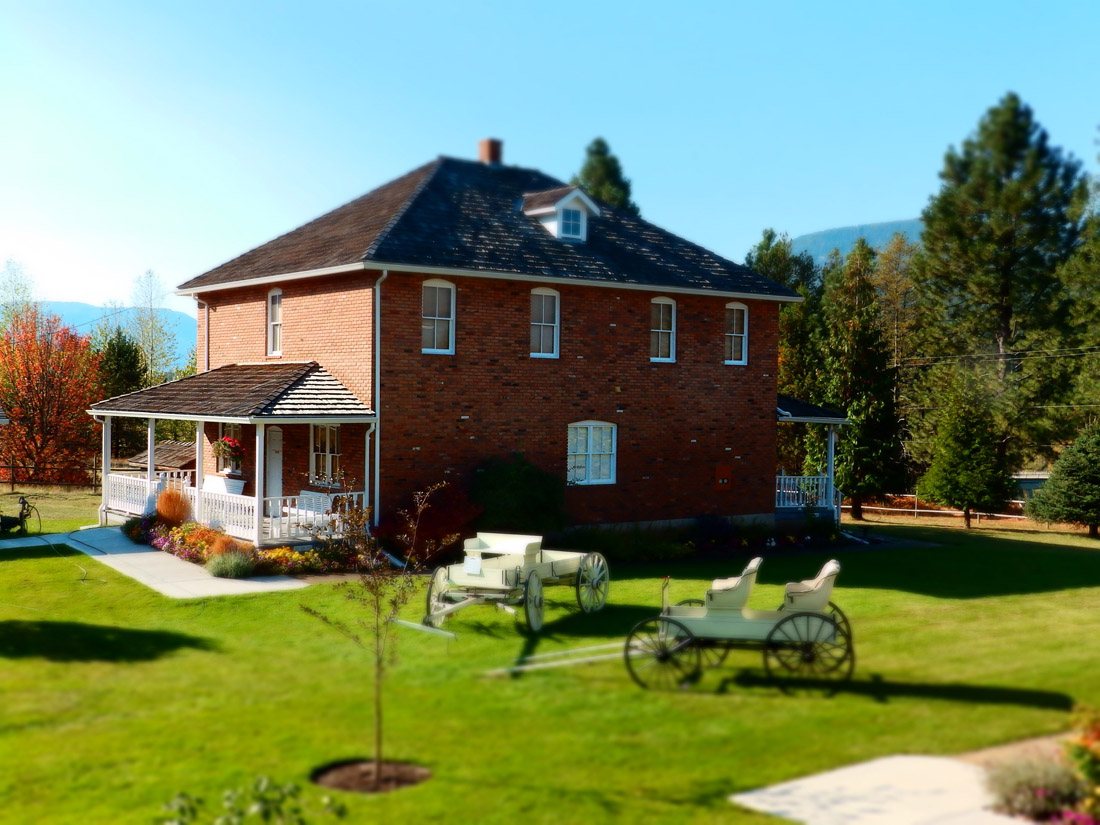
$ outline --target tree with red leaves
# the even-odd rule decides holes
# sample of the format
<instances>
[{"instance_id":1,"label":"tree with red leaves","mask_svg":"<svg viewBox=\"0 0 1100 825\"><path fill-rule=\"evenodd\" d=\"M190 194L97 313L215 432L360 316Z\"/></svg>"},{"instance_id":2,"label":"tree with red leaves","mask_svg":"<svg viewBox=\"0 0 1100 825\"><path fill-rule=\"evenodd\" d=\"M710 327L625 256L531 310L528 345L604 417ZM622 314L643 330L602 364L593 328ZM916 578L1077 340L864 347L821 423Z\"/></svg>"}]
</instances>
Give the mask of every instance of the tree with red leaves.
<instances>
[{"instance_id":1,"label":"tree with red leaves","mask_svg":"<svg viewBox=\"0 0 1100 825\"><path fill-rule=\"evenodd\" d=\"M12 318L0 337L0 406L11 422L0 428L0 464L14 463L19 480L52 481L85 481L84 468L99 444L98 427L85 411L101 397L97 356L92 349L90 339L63 325L58 316L44 312L33 304Z\"/></svg>"}]
</instances>

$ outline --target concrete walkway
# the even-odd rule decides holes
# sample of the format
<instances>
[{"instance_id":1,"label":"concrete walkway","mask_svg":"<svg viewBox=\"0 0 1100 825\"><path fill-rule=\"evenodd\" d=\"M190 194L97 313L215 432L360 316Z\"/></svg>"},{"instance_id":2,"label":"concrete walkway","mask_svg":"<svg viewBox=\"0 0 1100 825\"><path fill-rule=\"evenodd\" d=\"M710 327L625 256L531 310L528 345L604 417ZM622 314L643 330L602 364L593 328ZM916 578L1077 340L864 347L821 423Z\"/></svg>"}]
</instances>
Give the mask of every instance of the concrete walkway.
<instances>
[{"instance_id":1,"label":"concrete walkway","mask_svg":"<svg viewBox=\"0 0 1100 825\"><path fill-rule=\"evenodd\" d=\"M1013 825L1020 825L1022 820L990 812L991 798L985 789L983 768L954 758L921 756L891 756L732 796L732 801L748 808L786 818L807 825Z\"/></svg>"},{"instance_id":2,"label":"concrete walkway","mask_svg":"<svg viewBox=\"0 0 1100 825\"><path fill-rule=\"evenodd\" d=\"M78 530L70 533L0 540L0 561L6 549L31 546L41 546L44 542L53 545L67 545L168 597L185 599L291 590L307 587L307 583L288 576L255 577L247 579L228 579L212 577L204 568L148 546L135 544L123 535L119 527L103 527Z\"/></svg>"}]
</instances>

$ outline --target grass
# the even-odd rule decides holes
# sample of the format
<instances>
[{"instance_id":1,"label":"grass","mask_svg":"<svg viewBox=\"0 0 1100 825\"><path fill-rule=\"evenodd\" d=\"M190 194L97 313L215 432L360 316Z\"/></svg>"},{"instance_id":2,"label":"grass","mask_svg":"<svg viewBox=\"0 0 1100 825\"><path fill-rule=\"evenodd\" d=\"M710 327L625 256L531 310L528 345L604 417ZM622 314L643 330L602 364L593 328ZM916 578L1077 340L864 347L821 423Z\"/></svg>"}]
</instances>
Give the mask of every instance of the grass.
<instances>
[{"instance_id":1,"label":"grass","mask_svg":"<svg viewBox=\"0 0 1100 825\"><path fill-rule=\"evenodd\" d=\"M856 679L838 695L784 695L763 680L759 654L736 652L689 693L659 694L636 689L620 661L490 680L481 674L520 655L621 640L635 622L658 612L661 575L672 575L672 599L700 596L710 578L739 573L743 557L724 564L681 563L614 567L610 604L596 616L579 615L568 589L550 588L546 627L535 640L510 615L473 607L447 622L457 642L400 630L400 657L387 688L386 756L427 765L436 776L420 786L377 798L346 796L351 822L404 821L766 823L778 821L730 806L728 794L893 753L951 754L1066 729L1073 702L1100 703L1100 677L1093 652L1100 629L1100 553L1082 539L1041 542L1026 534L887 526L875 530L925 545L836 552L843 566L834 598L851 617L857 652ZM312 768L339 759L370 756L370 662L358 649L300 609L300 603L347 619L352 606L328 583L295 592L190 601L169 601L83 556L34 548L2 552L5 575L0 581L0 692L5 702L0 731L0 822L148 823L178 790L211 799L259 774L304 784ZM750 605L769 608L779 602L782 582L813 576L828 554L781 554L765 559ZM416 621L423 611L418 599L405 616Z\"/></svg>"},{"instance_id":2,"label":"grass","mask_svg":"<svg viewBox=\"0 0 1100 825\"><path fill-rule=\"evenodd\" d=\"M25 496L38 510L41 517L41 534L69 532L84 526L97 524L98 510L102 497L97 493L71 491L62 489L33 487L0 493L0 513L6 516L16 516L19 512L19 498ZM39 533L37 522L28 523L28 535L35 535Z\"/></svg>"}]
</instances>

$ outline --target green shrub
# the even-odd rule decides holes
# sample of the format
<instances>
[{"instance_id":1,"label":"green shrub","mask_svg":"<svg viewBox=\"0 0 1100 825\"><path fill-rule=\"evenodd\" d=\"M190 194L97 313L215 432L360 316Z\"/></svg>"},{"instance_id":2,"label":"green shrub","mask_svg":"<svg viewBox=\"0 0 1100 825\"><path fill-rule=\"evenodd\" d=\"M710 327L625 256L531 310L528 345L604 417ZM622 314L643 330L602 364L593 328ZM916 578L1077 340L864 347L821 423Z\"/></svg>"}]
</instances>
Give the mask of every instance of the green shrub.
<instances>
[{"instance_id":1,"label":"green shrub","mask_svg":"<svg viewBox=\"0 0 1100 825\"><path fill-rule=\"evenodd\" d=\"M571 530L566 533L549 537L543 545L582 552L599 552L610 562L642 562L675 560L689 557L696 553L696 547L692 541L683 539L682 529L633 526L621 527L587 527Z\"/></svg>"},{"instance_id":2,"label":"green shrub","mask_svg":"<svg viewBox=\"0 0 1100 825\"><path fill-rule=\"evenodd\" d=\"M565 482L559 477L545 471L528 461L519 453L508 459L492 460L478 468L473 477L471 498L482 510L476 521L477 530L542 535L562 529L567 521L565 509Z\"/></svg>"},{"instance_id":3,"label":"green shrub","mask_svg":"<svg viewBox=\"0 0 1100 825\"><path fill-rule=\"evenodd\" d=\"M1045 820L1068 808L1074 808L1083 797L1085 790L1084 786L1072 767L1061 761L1036 759L1032 758L1009 761L990 768L987 775L987 785L994 798L994 809L1007 814L1037 820Z\"/></svg>"},{"instance_id":4,"label":"green shrub","mask_svg":"<svg viewBox=\"0 0 1100 825\"><path fill-rule=\"evenodd\" d=\"M205 566L207 571L213 576L221 578L247 578L255 572L256 563L250 554L237 551L233 551L211 557Z\"/></svg>"}]
</instances>

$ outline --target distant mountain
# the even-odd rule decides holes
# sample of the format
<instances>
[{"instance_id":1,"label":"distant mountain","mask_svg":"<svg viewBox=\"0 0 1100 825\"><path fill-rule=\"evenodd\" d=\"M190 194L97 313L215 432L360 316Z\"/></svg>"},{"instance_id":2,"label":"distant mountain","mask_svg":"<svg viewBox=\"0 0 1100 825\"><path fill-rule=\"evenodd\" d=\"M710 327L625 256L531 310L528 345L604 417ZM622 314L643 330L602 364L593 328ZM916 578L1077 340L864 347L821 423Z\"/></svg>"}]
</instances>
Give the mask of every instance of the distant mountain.
<instances>
[{"instance_id":1,"label":"distant mountain","mask_svg":"<svg viewBox=\"0 0 1100 825\"><path fill-rule=\"evenodd\" d=\"M59 316L66 325L74 327L81 333L90 334L94 329L99 319L116 310L79 302L43 301L42 305L48 311ZM197 325L195 319L179 311L165 309L168 325L176 338L177 366L184 366L196 345L197 335ZM116 318L123 325L130 310L124 309Z\"/></svg>"},{"instance_id":2,"label":"distant mountain","mask_svg":"<svg viewBox=\"0 0 1100 825\"><path fill-rule=\"evenodd\" d=\"M902 232L913 242L919 241L922 230L921 219L906 220L849 226L826 230L799 236L791 240L794 253L809 252L818 263L823 263L834 248L840 250L841 254L846 254L860 237L864 237L872 247L877 249L887 243L895 233Z\"/></svg>"}]
</instances>

